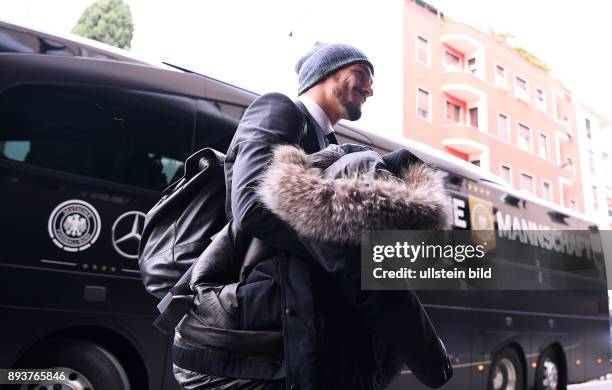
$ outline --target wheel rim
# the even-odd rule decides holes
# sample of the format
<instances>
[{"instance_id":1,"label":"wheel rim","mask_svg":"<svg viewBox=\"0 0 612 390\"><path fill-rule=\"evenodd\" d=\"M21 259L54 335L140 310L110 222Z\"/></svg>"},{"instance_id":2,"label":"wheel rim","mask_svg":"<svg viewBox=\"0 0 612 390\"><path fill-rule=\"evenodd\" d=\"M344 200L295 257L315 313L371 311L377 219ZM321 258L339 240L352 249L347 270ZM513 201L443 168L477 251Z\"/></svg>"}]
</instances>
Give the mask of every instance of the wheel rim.
<instances>
[{"instance_id":1,"label":"wheel rim","mask_svg":"<svg viewBox=\"0 0 612 390\"><path fill-rule=\"evenodd\" d=\"M508 358L503 358L497 362L494 368L493 375L493 390L516 390L517 372L516 368L512 362Z\"/></svg>"},{"instance_id":2,"label":"wheel rim","mask_svg":"<svg viewBox=\"0 0 612 390\"><path fill-rule=\"evenodd\" d=\"M548 390L556 390L558 387L558 368L555 362L548 358L546 358L542 364L542 388Z\"/></svg>"},{"instance_id":3,"label":"wheel rim","mask_svg":"<svg viewBox=\"0 0 612 390\"><path fill-rule=\"evenodd\" d=\"M83 375L79 372L73 369L65 367L54 367L47 370L67 373L65 380L60 380L51 384L44 385L34 384L25 385L21 386L20 390L94 390L94 389L90 381Z\"/></svg>"}]
</instances>

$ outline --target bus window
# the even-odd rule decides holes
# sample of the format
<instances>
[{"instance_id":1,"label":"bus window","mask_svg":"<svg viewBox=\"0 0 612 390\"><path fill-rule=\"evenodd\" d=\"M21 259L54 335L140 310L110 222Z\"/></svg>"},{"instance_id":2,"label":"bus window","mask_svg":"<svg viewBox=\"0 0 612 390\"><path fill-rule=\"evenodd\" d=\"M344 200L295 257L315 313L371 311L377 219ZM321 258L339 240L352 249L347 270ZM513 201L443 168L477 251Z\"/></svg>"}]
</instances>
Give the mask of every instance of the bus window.
<instances>
[{"instance_id":1,"label":"bus window","mask_svg":"<svg viewBox=\"0 0 612 390\"><path fill-rule=\"evenodd\" d=\"M41 36L23 32L18 30L4 27L0 27L0 52L36 53L41 53L50 55L65 56L76 56L75 50L58 41Z\"/></svg>"},{"instance_id":2,"label":"bus window","mask_svg":"<svg viewBox=\"0 0 612 390\"><path fill-rule=\"evenodd\" d=\"M33 35L12 29L0 27L0 52L9 52L32 53L36 53L40 52L40 41Z\"/></svg>"},{"instance_id":3,"label":"bus window","mask_svg":"<svg viewBox=\"0 0 612 390\"><path fill-rule=\"evenodd\" d=\"M195 151L207 147L215 149L223 153L226 153L240 120L246 109L244 106L236 105L210 100L198 100L197 105L196 122Z\"/></svg>"},{"instance_id":4,"label":"bus window","mask_svg":"<svg viewBox=\"0 0 612 390\"><path fill-rule=\"evenodd\" d=\"M115 182L155 190L163 190L182 169L183 162L190 152L192 140L193 100L187 98L140 92L74 87L44 86L23 86L10 89L0 96L0 157L31 165Z\"/></svg>"}]
</instances>

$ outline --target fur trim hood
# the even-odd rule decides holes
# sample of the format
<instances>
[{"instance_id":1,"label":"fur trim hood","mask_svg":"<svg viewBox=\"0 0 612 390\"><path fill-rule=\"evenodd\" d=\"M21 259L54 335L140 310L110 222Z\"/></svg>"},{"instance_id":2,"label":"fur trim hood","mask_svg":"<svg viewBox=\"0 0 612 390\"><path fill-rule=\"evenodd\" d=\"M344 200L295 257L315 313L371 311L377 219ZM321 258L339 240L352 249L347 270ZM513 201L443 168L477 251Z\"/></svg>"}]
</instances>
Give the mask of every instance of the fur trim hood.
<instances>
[{"instance_id":1,"label":"fur trim hood","mask_svg":"<svg viewBox=\"0 0 612 390\"><path fill-rule=\"evenodd\" d=\"M402 180L390 180L380 177L357 175L349 171L344 177L326 178L324 170L312 167L304 151L293 146L282 145L275 148L272 161L262 178L258 190L259 197L265 206L289 225L300 235L307 238L330 242L351 243L360 243L362 230L405 229L447 229L450 212L442 181L435 176L435 170L420 161L411 163L396 175Z\"/></svg>"}]
</instances>

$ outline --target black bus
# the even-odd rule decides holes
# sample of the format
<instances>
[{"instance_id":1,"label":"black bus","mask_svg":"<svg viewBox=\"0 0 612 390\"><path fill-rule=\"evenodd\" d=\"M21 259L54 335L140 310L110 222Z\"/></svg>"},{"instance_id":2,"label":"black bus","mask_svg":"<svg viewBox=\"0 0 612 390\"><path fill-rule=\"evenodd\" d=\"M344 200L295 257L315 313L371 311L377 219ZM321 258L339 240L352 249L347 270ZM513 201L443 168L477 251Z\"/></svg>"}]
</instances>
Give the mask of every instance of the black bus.
<instances>
[{"instance_id":1,"label":"black bus","mask_svg":"<svg viewBox=\"0 0 612 390\"><path fill-rule=\"evenodd\" d=\"M156 316L156 300L144 291L137 263L137 249L145 213L159 199L161 191L179 175L186 157L204 146L226 151L243 111L258 95L234 86L170 66L148 64L94 42L51 35L0 22L0 214L4 223L0 240L3 251L0 262L0 368L62 368L71 373L69 379L76 389L176 389L171 370L171 341L151 325ZM609 372L609 329L607 290L560 292L418 292L452 357L455 375L444 389L562 389L567 384L599 377ZM401 144L342 124L336 128L340 141L370 145L382 152L404 147L437 166L446 183L453 206L455 229L471 229L473 205L482 204L493 213L500 212L559 229L589 229L593 223L579 214L542 202L498 184L499 179L476 167L422 145L406 141ZM392 385L392 389L421 388L407 369Z\"/></svg>"}]
</instances>

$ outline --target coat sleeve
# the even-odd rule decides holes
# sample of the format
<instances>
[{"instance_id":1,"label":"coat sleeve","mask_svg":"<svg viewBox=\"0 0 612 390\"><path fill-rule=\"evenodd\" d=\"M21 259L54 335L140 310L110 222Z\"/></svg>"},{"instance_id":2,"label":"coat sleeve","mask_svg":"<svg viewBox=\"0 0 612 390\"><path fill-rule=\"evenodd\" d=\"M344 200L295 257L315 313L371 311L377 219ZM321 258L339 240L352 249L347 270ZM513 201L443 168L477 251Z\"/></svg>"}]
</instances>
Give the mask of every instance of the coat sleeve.
<instances>
[{"instance_id":1,"label":"coat sleeve","mask_svg":"<svg viewBox=\"0 0 612 390\"><path fill-rule=\"evenodd\" d=\"M395 291L361 290L360 245L343 245L312 240L304 240L304 244L307 249L331 277L335 286L347 305L356 311L361 319L384 340L395 354L413 373L421 382L429 387L437 388L449 381L453 374L452 366L447 352L430 319L414 291L410 290Z\"/></svg>"},{"instance_id":2,"label":"coat sleeve","mask_svg":"<svg viewBox=\"0 0 612 390\"><path fill-rule=\"evenodd\" d=\"M265 208L259 200L256 190L259 180L272 158L272 149L277 144L299 144L302 137L303 119L294 103L283 94L271 93L262 96L252 103L242 118L227 155L225 169L229 205L226 209L234 221L238 229L252 237L256 237L275 248L303 255L303 247L294 230Z\"/></svg>"}]
</instances>

